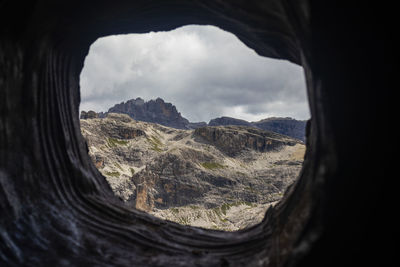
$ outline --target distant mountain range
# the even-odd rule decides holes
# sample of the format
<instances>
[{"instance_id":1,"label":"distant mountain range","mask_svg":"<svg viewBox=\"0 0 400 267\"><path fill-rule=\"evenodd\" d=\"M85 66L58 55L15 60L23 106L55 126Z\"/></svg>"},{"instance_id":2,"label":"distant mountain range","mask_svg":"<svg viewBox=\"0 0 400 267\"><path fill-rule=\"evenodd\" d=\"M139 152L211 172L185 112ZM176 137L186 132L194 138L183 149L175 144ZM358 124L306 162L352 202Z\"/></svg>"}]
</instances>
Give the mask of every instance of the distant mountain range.
<instances>
[{"instance_id":1,"label":"distant mountain range","mask_svg":"<svg viewBox=\"0 0 400 267\"><path fill-rule=\"evenodd\" d=\"M288 117L284 118L274 117L265 119L255 122L250 122L243 120L230 117L221 117L210 120L208 124L205 122L191 122L182 116L173 104L165 102L163 99L159 98L145 102L142 98L136 98L115 105L106 112L97 113L93 111L82 111L79 119L102 118L106 117L107 113L119 113L126 114L135 120L140 121L155 123L178 129L195 129L207 126L225 126L229 125L242 126L246 126L275 132L295 138L305 142L305 134L306 120L296 120Z\"/></svg>"}]
</instances>

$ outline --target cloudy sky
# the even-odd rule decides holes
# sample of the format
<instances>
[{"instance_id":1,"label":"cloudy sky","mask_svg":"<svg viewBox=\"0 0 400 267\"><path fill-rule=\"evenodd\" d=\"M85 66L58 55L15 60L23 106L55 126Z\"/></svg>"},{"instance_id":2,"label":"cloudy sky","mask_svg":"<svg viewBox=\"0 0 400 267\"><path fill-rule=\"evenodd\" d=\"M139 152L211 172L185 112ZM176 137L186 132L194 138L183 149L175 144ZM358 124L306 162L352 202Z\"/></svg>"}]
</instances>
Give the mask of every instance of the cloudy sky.
<instances>
[{"instance_id":1,"label":"cloudy sky","mask_svg":"<svg viewBox=\"0 0 400 267\"><path fill-rule=\"evenodd\" d=\"M81 110L106 111L115 104L134 98L140 97L147 101L159 97L174 104L182 115L192 122L205 121L222 116L228 116L253 121L273 116L290 117L298 119L306 119L310 117L302 68L287 61L272 59L258 56L253 50L247 47L232 34L221 30L213 26L186 26L169 32L153 32L145 34L135 34L112 36L101 38L92 44L80 77L81 95Z\"/></svg>"}]
</instances>

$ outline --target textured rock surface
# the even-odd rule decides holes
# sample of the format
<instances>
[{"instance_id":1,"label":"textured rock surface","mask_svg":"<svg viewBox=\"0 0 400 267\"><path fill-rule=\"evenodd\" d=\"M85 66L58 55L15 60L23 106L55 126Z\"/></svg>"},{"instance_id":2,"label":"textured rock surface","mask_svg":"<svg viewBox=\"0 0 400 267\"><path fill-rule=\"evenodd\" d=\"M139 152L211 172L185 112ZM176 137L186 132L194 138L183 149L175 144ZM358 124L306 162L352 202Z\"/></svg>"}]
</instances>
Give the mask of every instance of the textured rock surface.
<instances>
[{"instance_id":1,"label":"textured rock surface","mask_svg":"<svg viewBox=\"0 0 400 267\"><path fill-rule=\"evenodd\" d=\"M202 138L228 155L234 156L246 149L250 149L255 151L262 152L278 151L285 146L293 146L300 142L289 137L268 131L264 131L247 127L223 126L225 127L206 127L195 129L194 135Z\"/></svg>"},{"instance_id":2,"label":"textured rock surface","mask_svg":"<svg viewBox=\"0 0 400 267\"><path fill-rule=\"evenodd\" d=\"M305 135L306 121L302 121L289 118L278 118L272 117L274 118L270 118L250 123L256 127L264 130L273 131L285 135L301 140L305 143Z\"/></svg>"},{"instance_id":3,"label":"textured rock surface","mask_svg":"<svg viewBox=\"0 0 400 267\"><path fill-rule=\"evenodd\" d=\"M211 126L225 126L230 125L243 126L247 126L251 127L252 125L250 122L243 120L230 117L218 117L220 118L216 118L209 121L208 125Z\"/></svg>"},{"instance_id":4,"label":"textured rock surface","mask_svg":"<svg viewBox=\"0 0 400 267\"><path fill-rule=\"evenodd\" d=\"M112 107L107 111L110 113L119 113L128 114L132 118L136 120L155 123L179 129L189 129L189 121L181 116L181 115L177 110L175 106L170 103L166 103L163 99L159 98L145 102L142 98L137 98L116 105Z\"/></svg>"},{"instance_id":5,"label":"textured rock surface","mask_svg":"<svg viewBox=\"0 0 400 267\"><path fill-rule=\"evenodd\" d=\"M395 44L398 12L394 5L372 2L301 1L245 1L233 0L203 1L164 0L144 1L91 1L20 1L2 0L0 4L0 259L2 266L272 266L306 267L313 266L392 266L397 262L396 233L398 227L395 212L398 208L398 192L395 157L386 157L388 150L393 148L396 132L380 127L396 121L395 112L390 112L393 84L397 84L398 48ZM106 35L168 30L187 24L211 24L233 33L247 45L261 55L289 60L304 66L312 118L307 127L307 152L299 180L286 191L282 200L269 210L261 223L249 229L232 233L207 230L171 223L127 207L116 198L107 182L90 161L79 126L79 75L90 45L98 38Z\"/></svg>"},{"instance_id":6,"label":"textured rock surface","mask_svg":"<svg viewBox=\"0 0 400 267\"><path fill-rule=\"evenodd\" d=\"M82 111L80 115L80 119L90 119L97 118L100 116L94 111L91 110L87 112L86 111Z\"/></svg>"},{"instance_id":7,"label":"textured rock surface","mask_svg":"<svg viewBox=\"0 0 400 267\"><path fill-rule=\"evenodd\" d=\"M243 120L233 118L229 117L222 117L211 120L208 125L211 126L220 126L235 125L253 127L286 135L300 140L305 142L305 135L306 121L297 120L290 118L285 118L273 117L265 119L255 122L250 122Z\"/></svg>"},{"instance_id":8,"label":"textured rock surface","mask_svg":"<svg viewBox=\"0 0 400 267\"><path fill-rule=\"evenodd\" d=\"M81 120L82 133L87 141L92 160L106 178L115 193L122 199L138 209L151 212L159 217L187 224L215 229L234 230L260 223L269 204L279 200L288 186L294 182L301 168L305 147L301 142L286 136L247 127L233 126L205 127L194 130L180 130L155 124L132 120L128 115L109 113L105 119ZM232 213L231 208L241 214Z\"/></svg>"}]
</instances>

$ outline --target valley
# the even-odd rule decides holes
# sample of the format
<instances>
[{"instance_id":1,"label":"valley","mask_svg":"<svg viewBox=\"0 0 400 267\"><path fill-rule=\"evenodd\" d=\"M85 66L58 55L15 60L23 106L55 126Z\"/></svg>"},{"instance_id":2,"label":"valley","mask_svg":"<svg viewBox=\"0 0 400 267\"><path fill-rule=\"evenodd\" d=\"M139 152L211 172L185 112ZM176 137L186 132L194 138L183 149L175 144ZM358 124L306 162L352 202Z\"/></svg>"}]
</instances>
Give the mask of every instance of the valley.
<instances>
[{"instance_id":1,"label":"valley","mask_svg":"<svg viewBox=\"0 0 400 267\"><path fill-rule=\"evenodd\" d=\"M160 218L183 224L218 230L234 231L255 225L262 220L267 209L281 199L287 187L293 183L301 170L305 149L304 143L300 140L273 132L241 125L205 126L194 129L178 129L153 123L134 120L128 114L108 113L101 117L81 119L81 131L87 143L90 157L97 168L104 176L116 195L128 205L152 214Z\"/></svg>"}]
</instances>

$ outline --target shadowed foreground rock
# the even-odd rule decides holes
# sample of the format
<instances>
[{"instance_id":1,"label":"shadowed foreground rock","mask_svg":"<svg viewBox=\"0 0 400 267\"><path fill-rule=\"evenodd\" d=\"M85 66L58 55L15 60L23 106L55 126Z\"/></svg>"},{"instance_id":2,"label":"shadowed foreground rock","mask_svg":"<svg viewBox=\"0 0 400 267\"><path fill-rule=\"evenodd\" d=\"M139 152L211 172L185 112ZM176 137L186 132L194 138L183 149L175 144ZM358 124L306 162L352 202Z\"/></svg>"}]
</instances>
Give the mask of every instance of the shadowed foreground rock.
<instances>
[{"instance_id":1,"label":"shadowed foreground rock","mask_svg":"<svg viewBox=\"0 0 400 267\"><path fill-rule=\"evenodd\" d=\"M74 1L20 1L2 0L0 4L0 258L1 266L349 266L391 266L393 262L398 225L394 217L398 201L392 164L384 152L395 143L390 131L381 127L389 122L388 101L395 75L393 66L398 50L391 42L396 32L397 9L379 2L363 3L328 1L295 1L289 0L255 1L160 0L148 1ZM282 201L269 210L261 223L246 230L230 233L194 228L166 222L144 213L127 207L117 198L89 158L79 126L79 75L90 44L104 35L169 30L188 24L212 24L231 32L260 55L289 60L304 67L312 118L308 125L307 148L303 169L298 182L287 190Z\"/></svg>"}]
</instances>

